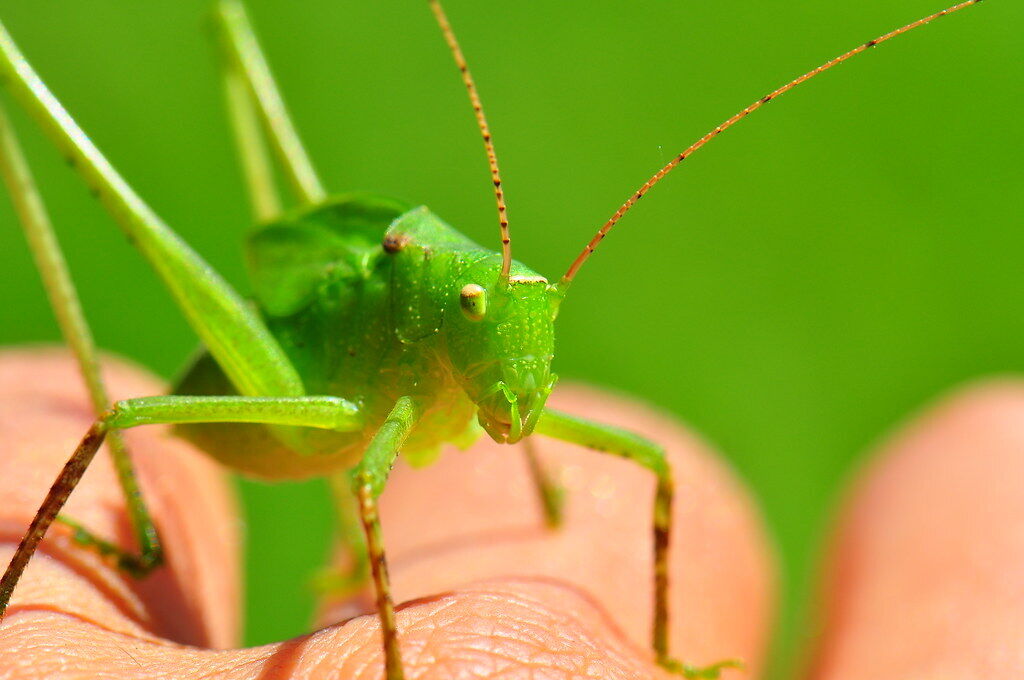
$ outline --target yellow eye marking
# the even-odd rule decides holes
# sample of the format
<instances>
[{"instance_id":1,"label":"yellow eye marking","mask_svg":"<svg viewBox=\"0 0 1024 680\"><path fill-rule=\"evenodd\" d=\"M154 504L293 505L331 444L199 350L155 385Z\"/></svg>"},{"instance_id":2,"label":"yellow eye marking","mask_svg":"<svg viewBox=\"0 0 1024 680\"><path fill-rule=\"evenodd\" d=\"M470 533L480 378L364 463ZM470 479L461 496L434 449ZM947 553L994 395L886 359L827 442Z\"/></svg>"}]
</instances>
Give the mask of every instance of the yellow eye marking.
<instances>
[{"instance_id":1,"label":"yellow eye marking","mask_svg":"<svg viewBox=\"0 0 1024 680\"><path fill-rule=\"evenodd\" d=\"M460 292L460 304L462 311L467 318L473 321L478 321L483 319L486 313L487 302L485 289L477 284L470 283L464 286Z\"/></svg>"}]
</instances>

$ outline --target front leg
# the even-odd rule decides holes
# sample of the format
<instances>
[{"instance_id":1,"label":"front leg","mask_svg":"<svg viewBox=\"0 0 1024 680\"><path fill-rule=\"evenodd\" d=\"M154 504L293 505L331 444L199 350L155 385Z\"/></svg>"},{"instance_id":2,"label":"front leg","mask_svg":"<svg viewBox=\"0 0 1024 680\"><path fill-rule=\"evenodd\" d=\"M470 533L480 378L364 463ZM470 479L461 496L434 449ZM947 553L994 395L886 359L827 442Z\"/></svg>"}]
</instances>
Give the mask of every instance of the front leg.
<instances>
[{"instance_id":1,"label":"front leg","mask_svg":"<svg viewBox=\"0 0 1024 680\"><path fill-rule=\"evenodd\" d=\"M671 468L662 447L634 433L608 425L594 422L546 408L536 424L535 433L574 443L595 450L626 458L653 472L657 481L653 513L654 559L654 615L652 633L652 644L658 663L665 668L688 678L718 678L722 669L742 666L738 661L729 660L701 668L682 663L668 656L668 554L672 529L674 484Z\"/></svg>"},{"instance_id":2,"label":"front leg","mask_svg":"<svg viewBox=\"0 0 1024 680\"><path fill-rule=\"evenodd\" d=\"M387 680L403 680L405 676L397 636L397 628L378 514L377 500L383 491L390 472L398 453L419 417L420 409L412 397L402 397L397 402L386 420L375 435L358 466L352 472L353 491L358 503L361 522L366 535L367 550L377 598L378 615L380 619L384 648L386 676Z\"/></svg>"}]
</instances>

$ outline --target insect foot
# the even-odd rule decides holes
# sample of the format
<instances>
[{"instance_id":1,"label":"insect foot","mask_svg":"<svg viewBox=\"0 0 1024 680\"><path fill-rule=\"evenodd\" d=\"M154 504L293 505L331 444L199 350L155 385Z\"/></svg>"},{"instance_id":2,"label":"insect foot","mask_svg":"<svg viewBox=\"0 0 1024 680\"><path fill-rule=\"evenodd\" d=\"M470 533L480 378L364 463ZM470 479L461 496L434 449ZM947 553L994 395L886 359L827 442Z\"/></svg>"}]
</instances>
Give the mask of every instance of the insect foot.
<instances>
[{"instance_id":1,"label":"insect foot","mask_svg":"<svg viewBox=\"0 0 1024 680\"><path fill-rule=\"evenodd\" d=\"M718 680L723 670L728 669L745 670L745 665L741 660L735 659L724 660L704 667L699 667L689 664L683 663L671 658L659 659L659 665L671 672L690 679Z\"/></svg>"}]
</instances>

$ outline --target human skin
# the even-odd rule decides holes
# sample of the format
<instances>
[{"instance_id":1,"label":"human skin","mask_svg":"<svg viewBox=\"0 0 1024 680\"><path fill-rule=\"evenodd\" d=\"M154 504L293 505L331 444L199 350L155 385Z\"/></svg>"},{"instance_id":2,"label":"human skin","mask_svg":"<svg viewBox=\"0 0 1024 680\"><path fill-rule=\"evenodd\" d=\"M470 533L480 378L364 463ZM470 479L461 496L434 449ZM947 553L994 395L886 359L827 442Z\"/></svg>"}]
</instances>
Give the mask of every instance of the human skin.
<instances>
[{"instance_id":1,"label":"human skin","mask_svg":"<svg viewBox=\"0 0 1024 680\"><path fill-rule=\"evenodd\" d=\"M451 452L425 471L397 467L382 502L382 519L396 597L404 660L409 678L661 678L646 643L650 624L650 476L623 461L538 437L540 454L553 469L560 469L568 494L566 527L556 533L544 530L522 457L516 449L483 441L466 453ZM816 680L874 677L917 678L1009 677L1024 663L1020 639L1024 560L1024 436L1024 387L1005 382L964 392L923 418L871 465L848 502L834 550L826 600L830 605L813 668ZM346 619L303 637L257 648L233 650L239 626L238 523L224 471L159 426L128 432L143 485L168 549L168 567L139 583L123 576L71 542L64 527L55 527L27 571L0 630L0 679L9 680L52 678L382 678L377 618L365 614L365 598L322 605L323 623ZM671 566L672 651L693 664L742 656L749 671L726 671L726 677L758 677L773 615L774 572L771 549L756 509L730 471L708 448L669 419L624 399L581 388L567 388L552 397L554 406L640 431L667 446L676 470L677 500ZM6 562L50 483L92 418L71 358L55 350L7 350L0 359L0 565ZM67 506L67 513L105 536L124 540L130 535L110 463L101 453ZM122 362L107 361L106 374L117 398L160 392L159 382Z\"/></svg>"}]
</instances>

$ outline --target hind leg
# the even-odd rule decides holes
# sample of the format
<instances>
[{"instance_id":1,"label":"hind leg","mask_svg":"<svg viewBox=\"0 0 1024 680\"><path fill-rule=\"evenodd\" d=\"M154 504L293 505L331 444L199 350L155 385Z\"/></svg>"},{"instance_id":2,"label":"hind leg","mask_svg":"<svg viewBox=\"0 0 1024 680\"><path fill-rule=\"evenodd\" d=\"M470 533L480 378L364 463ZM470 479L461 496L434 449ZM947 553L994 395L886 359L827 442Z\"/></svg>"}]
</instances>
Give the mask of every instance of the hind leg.
<instances>
[{"instance_id":1,"label":"hind leg","mask_svg":"<svg viewBox=\"0 0 1024 680\"><path fill-rule=\"evenodd\" d=\"M236 0L222 0L214 12L225 59L230 101L238 123L238 113L252 121L252 108L256 111L293 192L303 204L314 204L324 201L326 193L298 136L253 31L243 5ZM246 156L256 160L258 154L255 129L251 129L246 142L243 138L243 158L248 163ZM230 88L237 86L237 90L233 95ZM230 79L237 79L233 85Z\"/></svg>"},{"instance_id":2,"label":"hind leg","mask_svg":"<svg viewBox=\"0 0 1024 680\"><path fill-rule=\"evenodd\" d=\"M101 415L111 404L100 370L96 347L55 233L17 139L4 111L0 108L0 171L8 188L62 334L76 359L96 416ZM77 542L113 560L120 568L136 577L143 577L163 562L163 552L158 533L142 496L127 447L119 433L114 433L107 441L139 550L136 555L92 534L80 524L62 516L58 520L73 528Z\"/></svg>"},{"instance_id":3,"label":"hind leg","mask_svg":"<svg viewBox=\"0 0 1024 680\"><path fill-rule=\"evenodd\" d=\"M121 400L95 421L65 465L37 513L0 581L0 619L4 613L19 579L42 539L84 474L99 448L108 435L119 430L149 424L214 423L241 422L280 426L308 427L340 431L355 431L362 428L360 413L355 405L337 397L321 396L283 398L226 396L220 397L164 396Z\"/></svg>"}]
</instances>

